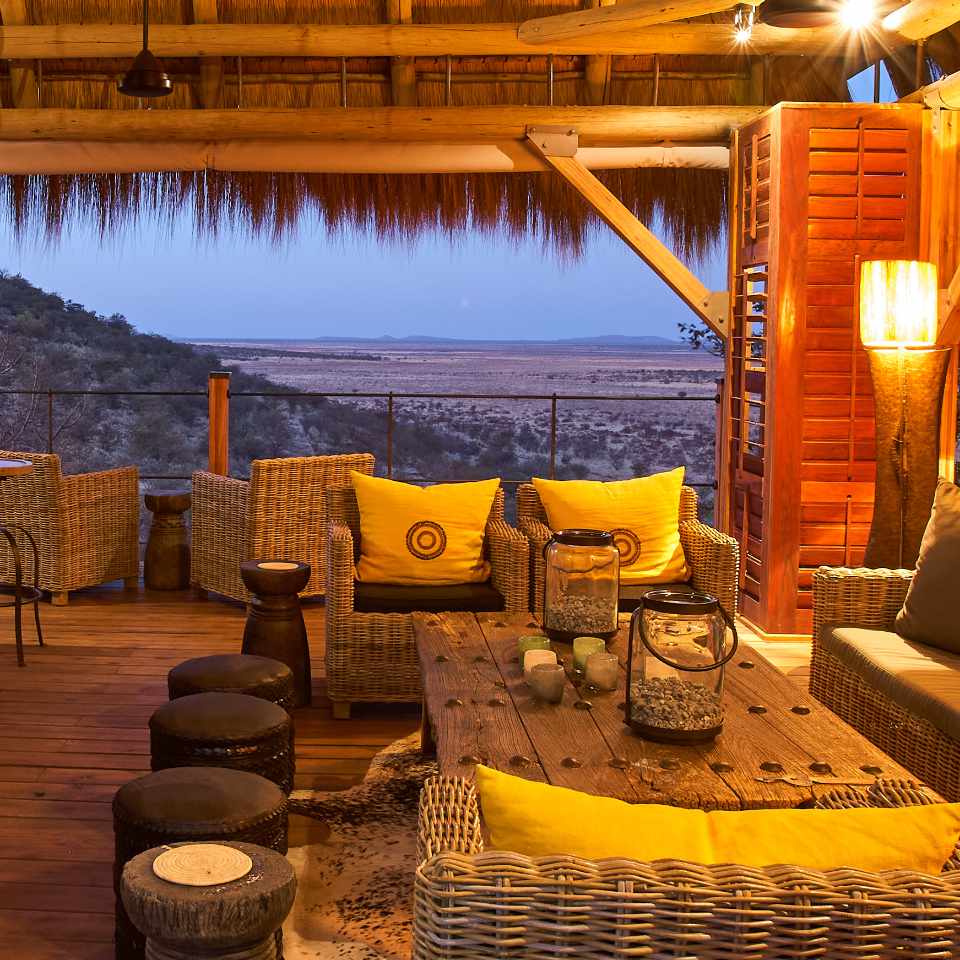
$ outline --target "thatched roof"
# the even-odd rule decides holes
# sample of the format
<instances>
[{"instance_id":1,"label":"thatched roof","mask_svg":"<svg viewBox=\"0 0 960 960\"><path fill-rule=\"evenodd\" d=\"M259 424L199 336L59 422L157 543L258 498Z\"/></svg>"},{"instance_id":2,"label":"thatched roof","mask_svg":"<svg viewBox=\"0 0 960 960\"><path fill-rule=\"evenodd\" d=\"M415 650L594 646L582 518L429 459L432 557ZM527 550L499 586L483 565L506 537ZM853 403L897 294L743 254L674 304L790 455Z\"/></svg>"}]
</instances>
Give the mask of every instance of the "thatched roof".
<instances>
[{"instance_id":1,"label":"thatched roof","mask_svg":"<svg viewBox=\"0 0 960 960\"><path fill-rule=\"evenodd\" d=\"M229 221L281 235L305 212L316 212L334 230L348 225L369 228L384 236L408 236L433 227L453 233L466 228L539 236L567 252L576 252L592 220L581 201L551 174L379 175L189 173L6 178L0 185L10 220L20 228L40 227L54 232L65 223L88 218L106 230L143 210L194 210L200 231L211 231ZM421 106L548 103L550 70L554 106L596 103L587 81L587 56L416 57L415 101ZM245 108L340 107L344 93L341 70L346 69L346 107L391 106L391 61L388 57L340 58L249 57L222 61L221 106ZM602 102L627 105L722 105L756 103L758 64L747 55L677 56L666 50L657 55L611 57ZM696 257L724 233L725 174L717 170L643 169L605 172L601 177L643 220L662 218L680 251ZM44 60L38 67L41 107L108 110L130 109L137 105L116 91L117 82L129 65L128 59ZM219 23L379 24L388 19L386 0L218 0ZM780 56L764 58L761 86L763 101L844 101L851 65L838 58ZM413 23L503 23L580 9L580 0L488 0L484 2L412 0ZM136 0L25 0L28 24L136 23L141 5ZM152 109L189 109L200 105L200 58L163 58L176 83L173 95L152 105ZM159 24L193 23L193 0L151 0L151 20ZM0 104L11 106L14 93L6 65L0 62ZM954 39L938 40L944 62L960 51ZM702 19L729 22L728 14Z\"/></svg>"}]
</instances>

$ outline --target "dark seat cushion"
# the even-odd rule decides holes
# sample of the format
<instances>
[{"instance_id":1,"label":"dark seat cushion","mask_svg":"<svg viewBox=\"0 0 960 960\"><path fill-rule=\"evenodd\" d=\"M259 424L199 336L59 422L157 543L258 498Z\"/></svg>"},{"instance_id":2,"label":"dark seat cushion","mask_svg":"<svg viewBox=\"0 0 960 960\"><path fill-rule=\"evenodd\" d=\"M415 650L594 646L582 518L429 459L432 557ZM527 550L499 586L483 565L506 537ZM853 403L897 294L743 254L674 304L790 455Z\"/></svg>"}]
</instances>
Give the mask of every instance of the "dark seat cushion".
<instances>
[{"instance_id":1,"label":"dark seat cushion","mask_svg":"<svg viewBox=\"0 0 960 960\"><path fill-rule=\"evenodd\" d=\"M267 816L283 807L286 799L277 785L256 774L221 767L178 767L155 772L127 783L118 790L114 799L114 812L123 819L144 824L238 823Z\"/></svg>"},{"instance_id":2,"label":"dark seat cushion","mask_svg":"<svg viewBox=\"0 0 960 960\"><path fill-rule=\"evenodd\" d=\"M354 609L358 612L377 613L444 612L462 611L477 612L495 612L504 610L504 598L489 582L446 585L401 585L355 581Z\"/></svg>"},{"instance_id":3,"label":"dark seat cushion","mask_svg":"<svg viewBox=\"0 0 960 960\"><path fill-rule=\"evenodd\" d=\"M289 716L285 710L272 702L242 694L209 692L189 695L169 702L160 707L153 713L149 724L151 732L187 739L216 741L247 740L269 735L284 727L289 727Z\"/></svg>"},{"instance_id":4,"label":"dark seat cushion","mask_svg":"<svg viewBox=\"0 0 960 960\"><path fill-rule=\"evenodd\" d=\"M621 585L619 596L619 611L625 613L633 612L638 605L640 599L651 591L669 589L677 592L688 593L695 592L692 584L685 582L678 583L638 584Z\"/></svg>"},{"instance_id":5,"label":"dark seat cushion","mask_svg":"<svg viewBox=\"0 0 960 960\"><path fill-rule=\"evenodd\" d=\"M222 654L189 659L170 670L169 677L172 685L180 689L189 689L198 692L218 692L241 691L252 688L283 684L292 681L292 672L286 664L270 658L245 654Z\"/></svg>"}]
</instances>

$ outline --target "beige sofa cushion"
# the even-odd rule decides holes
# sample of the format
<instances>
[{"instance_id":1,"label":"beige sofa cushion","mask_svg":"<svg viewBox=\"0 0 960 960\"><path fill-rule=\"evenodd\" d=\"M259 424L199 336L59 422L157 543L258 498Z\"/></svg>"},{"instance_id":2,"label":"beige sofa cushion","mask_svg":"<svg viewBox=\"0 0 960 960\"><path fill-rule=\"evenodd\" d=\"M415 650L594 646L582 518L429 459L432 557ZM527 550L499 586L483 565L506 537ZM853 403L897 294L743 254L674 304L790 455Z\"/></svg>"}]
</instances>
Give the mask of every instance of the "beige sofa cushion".
<instances>
[{"instance_id":1,"label":"beige sofa cushion","mask_svg":"<svg viewBox=\"0 0 960 960\"><path fill-rule=\"evenodd\" d=\"M827 625L823 630L820 640L822 648L858 674L881 693L913 714L927 721L952 738L960 740L960 656L907 640L892 632L860 628Z\"/></svg>"}]
</instances>

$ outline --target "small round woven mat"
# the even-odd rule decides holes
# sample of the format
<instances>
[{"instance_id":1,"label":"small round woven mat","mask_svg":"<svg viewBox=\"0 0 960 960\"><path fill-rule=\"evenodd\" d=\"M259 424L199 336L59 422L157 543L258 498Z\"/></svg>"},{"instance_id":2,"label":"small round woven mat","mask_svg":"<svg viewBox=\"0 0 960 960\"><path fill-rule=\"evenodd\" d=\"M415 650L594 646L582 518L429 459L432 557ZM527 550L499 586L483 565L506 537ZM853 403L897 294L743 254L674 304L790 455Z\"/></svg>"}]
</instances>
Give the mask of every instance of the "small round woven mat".
<instances>
[{"instance_id":1,"label":"small round woven mat","mask_svg":"<svg viewBox=\"0 0 960 960\"><path fill-rule=\"evenodd\" d=\"M298 564L293 562L285 561L265 561L257 564L258 569L281 571L298 570Z\"/></svg>"},{"instance_id":2,"label":"small round woven mat","mask_svg":"<svg viewBox=\"0 0 960 960\"><path fill-rule=\"evenodd\" d=\"M153 871L161 879L177 884L193 886L210 886L230 882L244 877L251 871L253 864L251 858L241 851L225 845L209 843L182 844L167 850L154 860Z\"/></svg>"}]
</instances>

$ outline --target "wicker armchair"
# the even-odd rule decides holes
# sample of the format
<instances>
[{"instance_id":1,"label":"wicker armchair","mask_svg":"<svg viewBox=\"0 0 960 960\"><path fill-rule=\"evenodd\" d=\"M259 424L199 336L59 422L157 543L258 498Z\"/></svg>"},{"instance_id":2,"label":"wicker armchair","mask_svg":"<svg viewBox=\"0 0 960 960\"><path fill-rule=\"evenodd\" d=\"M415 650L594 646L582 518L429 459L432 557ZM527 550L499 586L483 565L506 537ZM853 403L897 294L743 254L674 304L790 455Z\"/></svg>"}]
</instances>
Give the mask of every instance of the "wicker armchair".
<instances>
[{"instance_id":1,"label":"wicker armchair","mask_svg":"<svg viewBox=\"0 0 960 960\"><path fill-rule=\"evenodd\" d=\"M810 691L817 699L893 758L949 800L960 800L960 743L925 719L908 711L824 648L821 641L823 627L837 625L892 631L897 613L902 606L913 575L910 570L821 568L813 574L814 607Z\"/></svg>"},{"instance_id":2,"label":"wicker armchair","mask_svg":"<svg viewBox=\"0 0 960 960\"><path fill-rule=\"evenodd\" d=\"M708 866L678 861L639 862L627 859L588 860L562 855L534 859L511 852L485 851L478 802L472 781L438 777L428 780L421 793L412 952L413 960L512 960L575 957L579 960L626 960L637 957L683 957L701 960L797 960L814 957L824 960L849 960L852 956L884 960L955 956L960 910L960 864L956 852L939 876L902 871L868 873L844 868L821 872L794 866L748 867L731 864ZM914 784L886 782L865 790L839 789L819 802L823 807L895 806L936 801Z\"/></svg>"},{"instance_id":3,"label":"wicker armchair","mask_svg":"<svg viewBox=\"0 0 960 960\"><path fill-rule=\"evenodd\" d=\"M326 493L329 518L326 611L326 670L328 691L337 719L348 719L352 702L409 702L421 699L421 683L410 613L370 613L355 611L355 566L360 554L360 517L356 496L351 486L329 487ZM491 584L502 595L506 612L527 612L529 600L529 549L527 539L504 520L504 497L502 489L497 492L486 528L484 550L491 567Z\"/></svg>"},{"instance_id":4,"label":"wicker armchair","mask_svg":"<svg viewBox=\"0 0 960 960\"><path fill-rule=\"evenodd\" d=\"M327 456L253 460L249 482L201 471L193 473L191 581L195 586L238 600L249 601L250 595L240 579L239 564L245 560L263 558L294 560L311 564L311 577L301 596L323 596L326 572L326 507L323 492L328 485L348 482L352 470L372 475L375 459L369 452Z\"/></svg>"},{"instance_id":5,"label":"wicker armchair","mask_svg":"<svg viewBox=\"0 0 960 960\"><path fill-rule=\"evenodd\" d=\"M0 484L0 522L21 525L29 530L37 544L40 560L40 588L50 591L52 604L66 604L71 591L120 579L131 585L137 582L139 575L139 481L137 467L126 467L76 475L63 475L59 457L54 454L0 451L0 458L28 458L35 466L31 473ZM0 580L11 581L14 575L12 555L0 555Z\"/></svg>"},{"instance_id":6,"label":"wicker armchair","mask_svg":"<svg viewBox=\"0 0 960 960\"><path fill-rule=\"evenodd\" d=\"M691 571L691 583L697 589L715 596L731 617L736 615L739 586L739 545L735 539L716 530L698 519L698 495L692 488L685 486L681 488L679 516L680 539ZM551 535L546 512L534 486L530 484L519 485L517 496L517 523L522 532L528 537L531 547L531 609L535 612L543 611L545 571L543 549Z\"/></svg>"}]
</instances>

